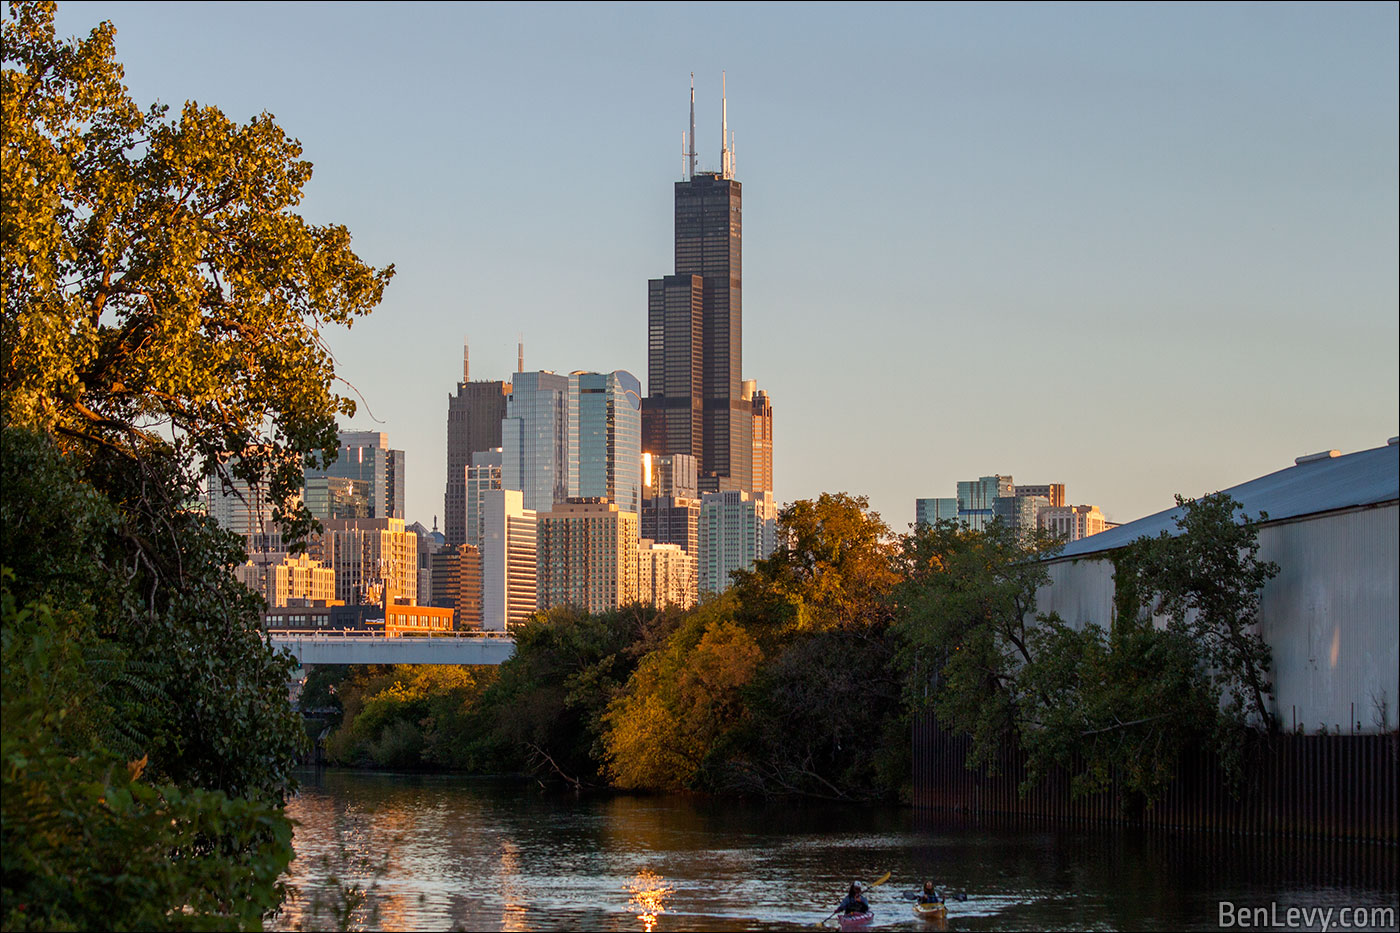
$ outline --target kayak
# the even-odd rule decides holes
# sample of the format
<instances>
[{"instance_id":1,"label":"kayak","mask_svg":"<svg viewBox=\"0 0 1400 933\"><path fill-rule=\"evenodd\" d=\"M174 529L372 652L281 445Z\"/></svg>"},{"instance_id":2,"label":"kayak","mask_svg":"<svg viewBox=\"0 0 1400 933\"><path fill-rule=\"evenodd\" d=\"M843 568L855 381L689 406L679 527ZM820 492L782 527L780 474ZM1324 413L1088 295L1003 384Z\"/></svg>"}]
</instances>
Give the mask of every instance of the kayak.
<instances>
[{"instance_id":1,"label":"kayak","mask_svg":"<svg viewBox=\"0 0 1400 933\"><path fill-rule=\"evenodd\" d=\"M842 914L838 916L839 925L841 930L858 930L863 929L869 925L873 920L874 915L872 911L866 911L859 913Z\"/></svg>"},{"instance_id":2,"label":"kayak","mask_svg":"<svg viewBox=\"0 0 1400 933\"><path fill-rule=\"evenodd\" d=\"M925 920L937 920L946 919L947 913L946 903L914 903L913 910L916 916Z\"/></svg>"}]
</instances>

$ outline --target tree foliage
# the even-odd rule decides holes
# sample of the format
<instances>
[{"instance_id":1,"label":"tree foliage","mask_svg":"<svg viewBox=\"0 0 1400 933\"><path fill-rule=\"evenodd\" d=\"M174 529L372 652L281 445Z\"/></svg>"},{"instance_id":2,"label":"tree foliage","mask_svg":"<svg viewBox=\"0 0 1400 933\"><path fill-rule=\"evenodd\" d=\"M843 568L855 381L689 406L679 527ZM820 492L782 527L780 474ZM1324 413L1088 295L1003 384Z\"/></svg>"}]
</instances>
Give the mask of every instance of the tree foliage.
<instances>
[{"instance_id":1,"label":"tree foliage","mask_svg":"<svg viewBox=\"0 0 1400 933\"><path fill-rule=\"evenodd\" d=\"M628 683L626 691L611 703L603 719L608 726L605 741L609 775L616 787L678 789L704 784L707 759L726 734L737 728L746 712L741 690L751 682L762 660L762 649L744 629L731 621L711 619L700 613L691 615L661 648L646 655Z\"/></svg>"},{"instance_id":2,"label":"tree foliage","mask_svg":"<svg viewBox=\"0 0 1400 933\"><path fill-rule=\"evenodd\" d=\"M486 738L485 757L499 766L562 779L577 787L604 784L603 713L635 669L640 658L667 638L679 622L679 612L634 606L595 615L562 606L538 615L517 631L515 656L500 666L499 678L483 699Z\"/></svg>"},{"instance_id":3,"label":"tree foliage","mask_svg":"<svg viewBox=\"0 0 1400 933\"><path fill-rule=\"evenodd\" d=\"M778 515L778 546L768 558L757 561L753 570L736 574L736 587L745 619L779 633L837 630L858 631L888 625L888 594L898 579L893 563L894 547L888 526L870 509L867 497L825 492L815 500L799 500L784 507Z\"/></svg>"},{"instance_id":4,"label":"tree foliage","mask_svg":"<svg viewBox=\"0 0 1400 933\"><path fill-rule=\"evenodd\" d=\"M230 568L244 560L242 543L190 508L206 472L267 483L290 535L308 530L309 515L291 505L305 466L336 447L336 417L354 406L333 392L334 371L321 334L371 310L393 270L368 268L352 253L344 227L310 225L294 212L311 167L267 114L240 125L213 108L188 103L174 120L158 105L142 111L124 89L110 22L83 39L57 40L52 2L7 4L0 78L0 481L0 560L9 571L4 629L5 925L134 928L255 926L276 900L291 829L280 808L305 736L285 694L292 657L274 652L259 627L260 599L233 579ZM59 720L37 712L36 696L48 698Z\"/></svg>"},{"instance_id":5,"label":"tree foliage","mask_svg":"<svg viewBox=\"0 0 1400 933\"><path fill-rule=\"evenodd\" d=\"M1078 631L1053 618L1032 632L1032 661L1023 674L1025 705L1019 738L1028 755L1027 789L1057 766L1072 775L1074 793L1087 794L1105 790L1116 776L1129 799L1146 803L1159 799L1172 781L1178 761L1186 748L1212 740L1219 699L1201 668L1197 647L1184 633L1158 629L1140 620L1122 618L1108 631L1092 622Z\"/></svg>"},{"instance_id":6,"label":"tree foliage","mask_svg":"<svg viewBox=\"0 0 1400 933\"><path fill-rule=\"evenodd\" d=\"M900 680L894 660L897 647L889 633L827 631L793 639L764 668L749 691L750 718L727 750L732 762L724 773L723 789L767 795L790 795L837 800L865 800L891 796L909 784L909 718L903 709Z\"/></svg>"},{"instance_id":7,"label":"tree foliage","mask_svg":"<svg viewBox=\"0 0 1400 933\"><path fill-rule=\"evenodd\" d=\"M0 734L0 849L4 856L0 924L5 930L49 929L177 930L182 929L260 929L263 916L280 902L279 877L291 859L291 827L277 803L152 781L146 756L128 760L111 752L102 740L113 733L102 679L121 674L120 658L97 642L89 620L76 610L58 610L44 600L19 605L11 591L12 573L5 571L2 601L4 729Z\"/></svg>"},{"instance_id":8,"label":"tree foliage","mask_svg":"<svg viewBox=\"0 0 1400 933\"><path fill-rule=\"evenodd\" d=\"M944 726L971 734L973 740L972 761L990 765L1004 742L1012 741L1023 718L1024 691L1022 671L1031 661L1037 590L1050 581L1041 558L1056 551L1058 542L1042 532L1023 536L997 520L981 531L952 522L919 525L901 540L901 559L905 578L897 593L899 620L895 628L907 649L901 657L906 671L906 699L914 709L932 708Z\"/></svg>"},{"instance_id":9,"label":"tree foliage","mask_svg":"<svg viewBox=\"0 0 1400 933\"><path fill-rule=\"evenodd\" d=\"M73 445L127 455L136 439L162 431L173 440L180 460L195 462L200 473L231 470L249 481L269 481L272 499L298 532L310 526L305 510L291 507L306 460L336 449L336 414L353 414L354 403L332 392L333 366L321 332L329 325L348 325L378 304L393 267L375 271L355 257L345 227L311 225L293 211L312 172L298 145L265 113L240 126L212 107L188 103L174 120L161 105L143 110L128 96L115 55L115 28L104 22L84 40L56 41L53 3L13 3L4 27L0 285L4 311L0 345L1 413L6 421L57 433Z\"/></svg>"},{"instance_id":10,"label":"tree foliage","mask_svg":"<svg viewBox=\"0 0 1400 933\"><path fill-rule=\"evenodd\" d=\"M1179 514L1176 533L1163 532L1156 538L1141 538L1114 559L1119 614L1135 616L1142 612L1167 619L1167 629L1192 639L1234 718L1273 730L1277 727L1269 708L1271 652L1258 630L1260 593L1265 583L1279 572L1278 564L1259 560L1258 523L1268 519L1264 512L1252 521L1229 494L1217 493L1191 500L1176 496Z\"/></svg>"},{"instance_id":11,"label":"tree foliage","mask_svg":"<svg viewBox=\"0 0 1400 933\"><path fill-rule=\"evenodd\" d=\"M328 757L341 764L369 764L375 767L398 770L440 769L461 770L473 764L470 754L475 731L477 706L482 693L495 678L494 668L445 665L398 665L356 668L338 682L336 696L344 711L343 725L327 742Z\"/></svg>"}]
</instances>

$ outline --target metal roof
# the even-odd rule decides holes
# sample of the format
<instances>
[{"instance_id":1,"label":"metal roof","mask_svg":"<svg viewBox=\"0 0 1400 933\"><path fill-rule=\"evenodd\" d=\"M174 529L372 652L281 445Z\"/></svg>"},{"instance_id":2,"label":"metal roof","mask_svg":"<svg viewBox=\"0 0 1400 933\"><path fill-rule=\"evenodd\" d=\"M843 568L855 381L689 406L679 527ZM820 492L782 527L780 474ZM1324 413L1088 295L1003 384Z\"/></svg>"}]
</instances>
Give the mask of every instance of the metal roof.
<instances>
[{"instance_id":1,"label":"metal roof","mask_svg":"<svg viewBox=\"0 0 1400 933\"><path fill-rule=\"evenodd\" d=\"M1251 518L1257 518L1259 512L1266 512L1269 522L1350 507L1376 504L1400 499L1400 445L1392 443L1385 446L1344 455L1305 462L1223 490L1240 503ZM1163 531L1175 532L1180 509L1174 507L1068 544L1058 557L1073 557L1119 548L1142 536L1156 537Z\"/></svg>"}]
</instances>

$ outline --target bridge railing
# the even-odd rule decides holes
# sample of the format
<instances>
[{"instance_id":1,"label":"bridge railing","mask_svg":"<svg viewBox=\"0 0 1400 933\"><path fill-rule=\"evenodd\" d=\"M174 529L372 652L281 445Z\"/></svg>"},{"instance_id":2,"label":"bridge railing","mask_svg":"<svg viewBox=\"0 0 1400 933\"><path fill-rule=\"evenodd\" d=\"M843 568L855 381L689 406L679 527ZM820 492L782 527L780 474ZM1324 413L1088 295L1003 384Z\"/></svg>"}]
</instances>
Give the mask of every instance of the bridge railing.
<instances>
[{"instance_id":1,"label":"bridge railing","mask_svg":"<svg viewBox=\"0 0 1400 933\"><path fill-rule=\"evenodd\" d=\"M386 634L382 632L348 628L336 629L321 628L315 629L297 629L272 628L263 630L265 634L277 638L296 638L319 637L336 638L349 637L373 639L496 639L513 641L513 634L505 632L423 632Z\"/></svg>"}]
</instances>

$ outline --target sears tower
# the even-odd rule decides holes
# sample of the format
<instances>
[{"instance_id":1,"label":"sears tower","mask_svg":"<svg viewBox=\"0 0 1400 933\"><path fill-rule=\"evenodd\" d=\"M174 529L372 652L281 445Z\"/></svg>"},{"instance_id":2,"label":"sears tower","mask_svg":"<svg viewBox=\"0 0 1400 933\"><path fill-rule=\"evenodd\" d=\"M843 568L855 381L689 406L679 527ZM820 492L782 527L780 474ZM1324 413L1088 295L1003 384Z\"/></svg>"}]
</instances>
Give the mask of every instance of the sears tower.
<instances>
[{"instance_id":1,"label":"sears tower","mask_svg":"<svg viewBox=\"0 0 1400 933\"><path fill-rule=\"evenodd\" d=\"M732 139L727 128L727 98L722 96L722 145L718 171L696 171L694 85L692 75L690 129L684 149L685 177L674 185L674 274L648 281L648 396L643 402L642 449L656 455L687 454L696 457L701 492L753 491L753 401L744 397L741 378L742 330L742 189L734 174Z\"/></svg>"}]
</instances>

